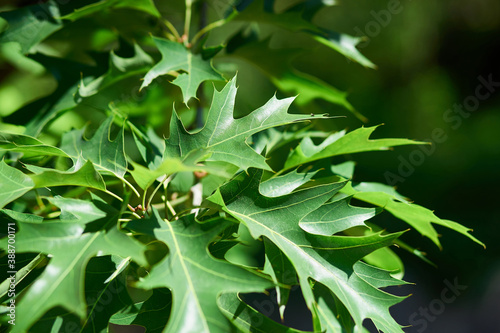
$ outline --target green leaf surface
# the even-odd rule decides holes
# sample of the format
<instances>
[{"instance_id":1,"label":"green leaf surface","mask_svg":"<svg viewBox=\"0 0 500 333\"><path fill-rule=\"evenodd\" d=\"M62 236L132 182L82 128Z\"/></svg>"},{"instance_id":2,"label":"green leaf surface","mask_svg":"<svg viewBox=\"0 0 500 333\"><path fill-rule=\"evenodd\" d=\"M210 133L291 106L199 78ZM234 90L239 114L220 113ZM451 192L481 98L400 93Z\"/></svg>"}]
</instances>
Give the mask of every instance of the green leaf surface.
<instances>
[{"instance_id":1,"label":"green leaf surface","mask_svg":"<svg viewBox=\"0 0 500 333\"><path fill-rule=\"evenodd\" d=\"M205 60L199 55L192 54L191 51L181 44L164 39L154 37L153 39L162 56L162 60L158 63L147 73L141 86L141 89L150 85L153 80L159 76L167 74L172 71L185 71L185 73L179 74L172 83L179 86L182 90L184 103L187 103L192 97L196 97L196 92L200 84L205 81L210 80L220 81L224 79L221 74L216 71L212 66L210 60Z\"/></svg>"},{"instance_id":2,"label":"green leaf surface","mask_svg":"<svg viewBox=\"0 0 500 333\"><path fill-rule=\"evenodd\" d=\"M283 320L286 307L289 299L291 286L297 286L298 282L292 263L290 261L276 245L268 239L264 237L265 251L265 263L263 272L271 276L276 285L275 289L276 293L277 302L279 306L279 311L281 319Z\"/></svg>"},{"instance_id":3,"label":"green leaf surface","mask_svg":"<svg viewBox=\"0 0 500 333\"><path fill-rule=\"evenodd\" d=\"M107 215L101 210L91 201L77 199L58 197L48 197L47 200L52 204L60 208L61 212L59 219L62 221L83 224L89 223L105 217Z\"/></svg>"},{"instance_id":4,"label":"green leaf surface","mask_svg":"<svg viewBox=\"0 0 500 333\"><path fill-rule=\"evenodd\" d=\"M361 37L356 37L320 28L303 18L303 13L294 9L280 13L276 13L264 10L265 0L254 1L234 19L237 20L263 23L273 25L295 32L303 32L309 35L317 41L336 51L350 59L357 62L365 67L376 68L374 64L363 55L359 51L355 46L361 41Z\"/></svg>"},{"instance_id":5,"label":"green leaf surface","mask_svg":"<svg viewBox=\"0 0 500 333\"><path fill-rule=\"evenodd\" d=\"M284 326L270 319L241 300L237 294L233 293L223 293L217 301L217 305L228 319L237 327L239 331L247 333L256 332L297 333L305 333L305 331L298 330Z\"/></svg>"},{"instance_id":6,"label":"green leaf surface","mask_svg":"<svg viewBox=\"0 0 500 333\"><path fill-rule=\"evenodd\" d=\"M313 178L317 171L314 172L298 173L296 169L284 175L273 177L265 181L260 184L260 193L265 196L270 197L277 197L289 194L302 185L308 182Z\"/></svg>"},{"instance_id":7,"label":"green leaf surface","mask_svg":"<svg viewBox=\"0 0 500 333\"><path fill-rule=\"evenodd\" d=\"M147 329L147 333L159 333L163 332L168 320L168 316L159 315L159 313L170 313L171 307L171 294L168 290L162 289L155 289L150 297L146 301L142 301L131 305L119 312L113 315L110 319L110 323L120 325L135 325L144 327Z\"/></svg>"},{"instance_id":8,"label":"green leaf surface","mask_svg":"<svg viewBox=\"0 0 500 333\"><path fill-rule=\"evenodd\" d=\"M36 156L56 156L69 157L65 152L58 148L50 145L45 144L41 141L31 136L19 134L3 132L0 132L0 153L7 151L22 153L27 157Z\"/></svg>"},{"instance_id":9,"label":"green leaf surface","mask_svg":"<svg viewBox=\"0 0 500 333\"><path fill-rule=\"evenodd\" d=\"M273 83L278 89L298 96L296 101L300 105L304 105L316 99L322 99L335 104L343 106L354 114L360 119L365 120L366 118L359 114L347 100L347 93L340 90L321 80L316 77L300 71L296 69L291 65L294 58L304 51L301 50L284 48L280 49L272 49L268 46L269 40L247 43L230 54L232 55L241 58L258 67ZM265 49L266 57L260 56Z\"/></svg>"},{"instance_id":10,"label":"green leaf surface","mask_svg":"<svg viewBox=\"0 0 500 333\"><path fill-rule=\"evenodd\" d=\"M59 186L82 186L102 190L106 190L106 186L102 177L95 169L91 161L87 161L76 171L72 171L73 168L67 171L61 171L53 169L46 169L45 171L31 175L30 176L34 183L36 188Z\"/></svg>"},{"instance_id":11,"label":"green leaf surface","mask_svg":"<svg viewBox=\"0 0 500 333\"><path fill-rule=\"evenodd\" d=\"M304 138L301 142L289 155L285 164L285 169L293 168L306 163L335 156L370 151L387 150L395 146L405 145L426 144L426 142L422 142L405 139L380 139L372 140L368 138L378 126L374 126L366 128L362 127L346 134L344 131L334 133L326 139L320 145L315 145L310 138Z\"/></svg>"},{"instance_id":12,"label":"green leaf surface","mask_svg":"<svg viewBox=\"0 0 500 333\"><path fill-rule=\"evenodd\" d=\"M0 211L9 217L14 221L21 222L39 223L43 221L43 217L41 217L37 215L25 213L18 212L13 210L5 209L3 209Z\"/></svg>"},{"instance_id":13,"label":"green leaf surface","mask_svg":"<svg viewBox=\"0 0 500 333\"><path fill-rule=\"evenodd\" d=\"M391 245L402 233L384 235L380 233L360 237L338 236L324 236L308 234L300 228L299 223L303 218L321 206L344 186L345 182L319 185L307 188L279 198L266 198L258 192L261 172L252 170L248 176L242 174L229 183L223 186L209 199L212 203L221 205L223 209L246 225L254 238L265 237L274 243L288 258L296 270L305 300L310 309L314 309L315 300L309 280L312 279L325 285L345 305L357 325L361 327L364 320L370 318L379 329L388 332L402 332L401 328L390 315L389 307L400 302L402 298L385 293L359 275L354 266L364 256L378 249Z\"/></svg>"},{"instance_id":14,"label":"green leaf surface","mask_svg":"<svg viewBox=\"0 0 500 333\"><path fill-rule=\"evenodd\" d=\"M166 142L165 157L182 157L198 149L205 149L207 153L211 153L209 161L224 161L245 169L253 167L270 170L265 158L257 153L245 141L254 134L266 129L313 118L307 115L293 114L286 113L288 108L293 99L289 98L280 100L274 97L263 106L243 118L235 119L233 114L236 92L236 78L234 78L220 91L215 91L205 126L198 132L191 134L184 127L176 112L172 119L170 125L170 136Z\"/></svg>"},{"instance_id":15,"label":"green leaf surface","mask_svg":"<svg viewBox=\"0 0 500 333\"><path fill-rule=\"evenodd\" d=\"M98 13L102 11L110 9L111 10L121 8L128 8L137 10L145 12L151 15L159 18L161 15L158 11L154 4L153 0L103 0L77 9L72 13L64 16L61 18L74 21L93 14Z\"/></svg>"},{"instance_id":16,"label":"green leaf surface","mask_svg":"<svg viewBox=\"0 0 500 333\"><path fill-rule=\"evenodd\" d=\"M299 224L301 228L309 233L328 236L332 235L356 226L366 226L365 221L371 218L381 211L381 209L354 207L349 204L351 197L346 197L323 205L303 218Z\"/></svg>"},{"instance_id":17,"label":"green leaf surface","mask_svg":"<svg viewBox=\"0 0 500 333\"><path fill-rule=\"evenodd\" d=\"M168 256L155 266L147 277L137 286L147 289L166 287L172 291L173 304L169 322L164 332L226 332L230 330L230 323L218 308L216 302L220 294L227 292L258 292L272 286L271 282L255 272L231 264L213 257L207 252L207 246L229 224L220 219L198 224L194 219L194 215L185 216L178 220L170 222L163 221L154 209L154 214L147 220L135 221L129 224L130 228L139 232L153 235L168 246L170 250Z\"/></svg>"},{"instance_id":18,"label":"green leaf surface","mask_svg":"<svg viewBox=\"0 0 500 333\"><path fill-rule=\"evenodd\" d=\"M132 258L143 266L147 264L144 254L145 247L132 238L127 236L114 226L117 216L109 216L110 230L102 230L95 232L84 232L85 226L78 222L72 222L18 223L18 230L16 238L16 249L17 253L32 252L40 252L51 255L50 262L42 273L24 294L22 300L16 303L16 315L24 320L16 322L12 332L25 332L48 311L56 306L60 306L82 318L86 317L87 309L84 291L84 282L85 268L90 259L98 254L113 254ZM0 241L0 248L7 249L7 239L5 238Z\"/></svg>"},{"instance_id":19,"label":"green leaf surface","mask_svg":"<svg viewBox=\"0 0 500 333\"><path fill-rule=\"evenodd\" d=\"M405 271L403 262L400 258L394 251L389 248L383 248L375 251L369 254L363 258L363 261L369 264L387 271L391 272L391 276L395 277L397 279L402 279Z\"/></svg>"},{"instance_id":20,"label":"green leaf surface","mask_svg":"<svg viewBox=\"0 0 500 333\"><path fill-rule=\"evenodd\" d=\"M25 135L29 135L35 137L37 137L47 125L56 120L66 112L72 109L77 105L74 100L75 91L77 90L77 84L69 86L65 92L58 96L54 96L54 100L50 99L44 101L46 105L38 108L38 111L26 125Z\"/></svg>"},{"instance_id":21,"label":"green leaf surface","mask_svg":"<svg viewBox=\"0 0 500 333\"><path fill-rule=\"evenodd\" d=\"M7 29L0 34L0 44L11 42L16 42L21 44L21 54L27 54L31 48L39 43L56 31L62 28L62 24L59 18L59 10L55 0L50 0L46 3L40 3L35 5L23 7L12 11L8 11L0 13L0 17L6 20L9 25Z\"/></svg>"},{"instance_id":22,"label":"green leaf surface","mask_svg":"<svg viewBox=\"0 0 500 333\"><path fill-rule=\"evenodd\" d=\"M134 56L129 58L123 58L118 56L113 52L110 53L109 69L108 69L107 73L87 84L87 85L82 81L78 89L78 93L75 99L80 103L82 99L92 96L105 89L125 79L145 73L150 68L153 63L153 59L138 45L134 43Z\"/></svg>"},{"instance_id":23,"label":"green leaf surface","mask_svg":"<svg viewBox=\"0 0 500 333\"><path fill-rule=\"evenodd\" d=\"M127 162L124 150L124 144L123 127L118 133L115 139L111 142L110 135L110 131L113 120L113 117L108 117L99 127L91 139L89 140L84 139L83 135L86 129L74 130L64 134L62 138L61 149L68 154L75 164L81 159L91 161L98 171L102 171L114 174L119 178L123 178L126 172L127 166Z\"/></svg>"},{"instance_id":24,"label":"green leaf surface","mask_svg":"<svg viewBox=\"0 0 500 333\"><path fill-rule=\"evenodd\" d=\"M9 203L20 197L34 187L34 183L29 176L26 175L22 172L8 165L2 160L0 163L0 208L4 207Z\"/></svg>"}]
</instances>

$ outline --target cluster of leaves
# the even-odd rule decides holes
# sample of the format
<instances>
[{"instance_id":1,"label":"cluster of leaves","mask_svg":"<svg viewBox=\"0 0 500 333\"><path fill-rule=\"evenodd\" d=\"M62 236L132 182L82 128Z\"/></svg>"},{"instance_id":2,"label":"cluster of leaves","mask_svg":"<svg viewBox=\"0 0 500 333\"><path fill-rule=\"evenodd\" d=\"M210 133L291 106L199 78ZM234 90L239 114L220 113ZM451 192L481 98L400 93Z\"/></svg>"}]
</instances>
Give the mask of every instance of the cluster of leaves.
<instances>
[{"instance_id":1,"label":"cluster of leaves","mask_svg":"<svg viewBox=\"0 0 500 333\"><path fill-rule=\"evenodd\" d=\"M274 1L244 1L234 6L217 1L174 3L156 7L152 1L80 1L61 4L51 0L45 3L0 13L0 51L5 61L25 72L49 71L58 83L53 92L19 108L3 119L0 135L0 216L5 234L8 223L15 223L16 266L8 268L9 238L0 239L4 271L17 270L14 300L9 292L10 279L1 283L2 325L16 332L109 331L115 325L141 325L149 332L254 332L299 332L274 321L244 302L243 294L276 290L277 310L283 317L292 287L299 286L312 316L313 328L319 332L362 331L366 318L383 332L402 332L401 327L391 316L388 308L404 299L386 292L382 288L402 284L403 264L391 247L395 243L426 260L420 252L398 239L405 231L389 233L366 221L385 210L440 246L434 224L450 228L478 242L463 225L438 218L434 213L409 201L390 187L382 184L353 182L354 162L332 163L332 158L362 152L383 150L402 145L424 144L406 139L369 139L375 127L328 133L303 124L330 116L288 112L294 98L271 98L266 104L244 116L235 116L236 75L226 83L223 74L212 67L212 57L247 59L261 70L282 93L300 94L296 104L305 105L318 98L344 107L362 118L345 99L347 95L317 78L290 66L297 49L269 49L269 39L259 37L259 28L264 25L300 33L368 67L375 67L355 47L359 39L317 27L310 20L328 1L298 0L293 7L276 12ZM224 28L232 33L219 46L205 47L209 32ZM202 84L206 81L222 81L221 89L215 89L208 109ZM180 100L169 121L167 140L157 134L174 100ZM222 17L190 34L196 17L204 18L220 14ZM180 6L185 11L183 35L167 17L175 18ZM65 121L75 125L87 120L101 125L65 131ZM16 303L16 324L9 327L9 304ZM194 111L201 115L207 110L204 125L197 129ZM352 198L366 203L367 208L351 205ZM133 30L126 21L133 19L136 25Z\"/></svg>"}]
</instances>

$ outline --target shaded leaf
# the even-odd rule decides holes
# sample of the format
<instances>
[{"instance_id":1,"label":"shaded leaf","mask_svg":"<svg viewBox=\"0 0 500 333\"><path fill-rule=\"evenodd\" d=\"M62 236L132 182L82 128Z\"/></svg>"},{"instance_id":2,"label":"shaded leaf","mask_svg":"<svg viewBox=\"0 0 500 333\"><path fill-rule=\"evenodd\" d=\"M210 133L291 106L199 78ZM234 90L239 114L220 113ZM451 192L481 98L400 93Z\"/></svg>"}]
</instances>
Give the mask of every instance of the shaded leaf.
<instances>
[{"instance_id":1,"label":"shaded leaf","mask_svg":"<svg viewBox=\"0 0 500 333\"><path fill-rule=\"evenodd\" d=\"M134 9L145 12L156 17L161 17L161 15L156 8L152 0L103 0L77 9L72 13L62 17L63 19L67 19L73 21L80 19L86 16L94 14L108 9L129 8Z\"/></svg>"},{"instance_id":2,"label":"shaded leaf","mask_svg":"<svg viewBox=\"0 0 500 333\"><path fill-rule=\"evenodd\" d=\"M48 145L37 139L31 136L27 135L3 132L0 132L0 153L7 151L22 153L27 157L36 156L56 156L69 157L65 152L58 148L50 145Z\"/></svg>"},{"instance_id":3,"label":"shaded leaf","mask_svg":"<svg viewBox=\"0 0 500 333\"><path fill-rule=\"evenodd\" d=\"M247 61L261 69L266 76L273 82L278 89L298 96L296 102L300 105L304 105L316 99L322 99L344 107L350 111L362 120L366 119L354 109L354 108L347 100L347 93L339 90L327 83L313 76L300 71L294 68L291 63L296 56L303 52L304 50L283 48L284 49L272 49L268 47L269 40L247 43L230 54ZM266 56L261 57L263 50L265 50ZM238 38L238 35L232 38Z\"/></svg>"},{"instance_id":4,"label":"shaded leaf","mask_svg":"<svg viewBox=\"0 0 500 333\"><path fill-rule=\"evenodd\" d=\"M87 309L84 292L84 282L85 268L90 259L98 254L113 254L125 257L129 256L142 265L147 265L146 259L143 254L145 247L113 226L116 222L117 216L110 216L108 222L111 226L110 230L102 230L95 232L84 232L85 226L77 222L18 223L18 230L16 238L16 249L17 253L32 252L40 252L51 255L51 260L43 272L27 290L22 293L23 297L16 305L16 315L24 319L13 326L12 332L25 332L49 310L57 306L61 306L67 310L73 312L81 318L85 318ZM5 237L0 242L1 248L6 249L7 241Z\"/></svg>"},{"instance_id":5,"label":"shaded leaf","mask_svg":"<svg viewBox=\"0 0 500 333\"><path fill-rule=\"evenodd\" d=\"M147 333L161 333L166 325L169 317L168 315L159 315L159 313L164 314L169 314L171 309L171 294L168 290L160 289L155 289L150 297L145 301L133 304L121 311L113 315L110 319L109 323L120 325L136 325L144 327L147 329Z\"/></svg>"},{"instance_id":6,"label":"shaded leaf","mask_svg":"<svg viewBox=\"0 0 500 333\"><path fill-rule=\"evenodd\" d=\"M110 141L110 128L113 121L113 117L108 117L101 125L90 140L85 140L83 136L85 129L77 130L73 130L64 134L62 138L61 149L68 154L75 164L81 159L91 161L97 170L111 173L122 179L125 174L127 166L127 162L124 150L124 145L123 128L119 131L117 136L114 141Z\"/></svg>"},{"instance_id":7,"label":"shaded leaf","mask_svg":"<svg viewBox=\"0 0 500 333\"><path fill-rule=\"evenodd\" d=\"M59 197L50 197L46 199L52 204L60 208L61 212L59 219L66 222L76 222L81 224L85 224L105 217L107 215L101 210L91 201L67 198Z\"/></svg>"},{"instance_id":8,"label":"shaded leaf","mask_svg":"<svg viewBox=\"0 0 500 333\"><path fill-rule=\"evenodd\" d=\"M50 0L46 3L40 3L35 5L23 7L16 10L4 12L0 13L0 17L4 19L8 22L8 28L0 34L0 43L16 42L21 44L21 54L27 54L31 48L39 43L56 31L62 28L62 24L59 18L59 10L55 0Z\"/></svg>"},{"instance_id":9,"label":"shaded leaf","mask_svg":"<svg viewBox=\"0 0 500 333\"><path fill-rule=\"evenodd\" d=\"M390 272L391 272L391 276L395 277L397 279L402 279L404 276L405 269L402 261L398 255L394 251L389 248L381 248L369 254L363 258L363 261L369 264Z\"/></svg>"},{"instance_id":10,"label":"shaded leaf","mask_svg":"<svg viewBox=\"0 0 500 333\"><path fill-rule=\"evenodd\" d=\"M91 161L87 161L76 171L69 170L67 171L60 171L53 169L47 169L42 172L29 175L35 184L35 188L59 186L83 186L102 190L106 190L106 186L102 177L95 169Z\"/></svg>"},{"instance_id":11,"label":"shaded leaf","mask_svg":"<svg viewBox=\"0 0 500 333\"><path fill-rule=\"evenodd\" d=\"M186 47L181 44L164 39L154 37L153 39L162 56L162 60L158 63L147 73L141 86L141 89L148 86L156 77L167 74L172 71L185 71L186 73L179 74L172 83L179 86L182 90L184 103L187 103L192 97L196 97L196 91L201 83L208 80L214 80L219 81L224 79L212 66L210 60L205 60L199 55L194 55Z\"/></svg>"},{"instance_id":12,"label":"shaded leaf","mask_svg":"<svg viewBox=\"0 0 500 333\"><path fill-rule=\"evenodd\" d=\"M228 223L218 219L198 225L194 219L194 215L185 216L176 221L166 222L161 219L157 211L153 210L153 214L150 219L131 222L128 227L139 232L153 235L167 245L170 251L168 256L155 266L147 277L138 284L139 287L149 289L163 287L169 288L172 292L173 303L172 310L165 332L226 332L230 330L230 324L218 308L216 302L221 293L230 292L258 292L272 286L271 282L256 273L221 260L213 258L207 251L207 246L221 231L227 227Z\"/></svg>"},{"instance_id":13,"label":"shaded leaf","mask_svg":"<svg viewBox=\"0 0 500 333\"><path fill-rule=\"evenodd\" d=\"M216 302L218 306L227 318L231 321L233 325L237 327L239 331L248 333L255 332L298 333L302 333L302 331L287 327L272 320L242 301L238 295L234 293L223 293Z\"/></svg>"},{"instance_id":14,"label":"shaded leaf","mask_svg":"<svg viewBox=\"0 0 500 333\"><path fill-rule=\"evenodd\" d=\"M144 73L150 68L153 63L153 59L145 52L142 49L139 45L134 44L134 56L129 58L123 58L116 55L113 51L110 53L109 68L107 73L87 84L82 81L78 89L78 93L75 99L80 103L83 98L89 97L110 86L128 78Z\"/></svg>"},{"instance_id":15,"label":"shaded leaf","mask_svg":"<svg viewBox=\"0 0 500 333\"><path fill-rule=\"evenodd\" d=\"M366 67L375 68L377 67L363 55L359 51L355 46L361 42L361 38L323 29L316 26L303 18L303 13L297 10L297 8L281 13L275 13L271 11L262 10L266 4L266 0L258 0L253 2L234 19L236 20L251 21L268 24L275 25L293 32L303 32L308 34L319 42Z\"/></svg>"},{"instance_id":16,"label":"shaded leaf","mask_svg":"<svg viewBox=\"0 0 500 333\"><path fill-rule=\"evenodd\" d=\"M0 208L4 207L9 203L20 197L34 187L34 183L29 176L26 175L22 172L8 165L2 160L0 163Z\"/></svg>"}]
</instances>

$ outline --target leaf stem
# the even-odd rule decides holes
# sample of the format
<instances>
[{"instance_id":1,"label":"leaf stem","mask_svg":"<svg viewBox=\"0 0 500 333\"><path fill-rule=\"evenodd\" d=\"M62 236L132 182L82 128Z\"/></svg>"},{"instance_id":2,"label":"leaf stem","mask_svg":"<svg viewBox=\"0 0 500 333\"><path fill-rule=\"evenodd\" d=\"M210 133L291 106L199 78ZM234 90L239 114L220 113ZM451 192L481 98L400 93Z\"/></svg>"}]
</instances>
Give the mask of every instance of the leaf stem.
<instances>
[{"instance_id":1,"label":"leaf stem","mask_svg":"<svg viewBox=\"0 0 500 333\"><path fill-rule=\"evenodd\" d=\"M177 214L175 210L171 204L168 200L165 200L166 206L170 212L174 215L175 220L179 219L177 218L179 217L176 217Z\"/></svg>"},{"instance_id":2,"label":"leaf stem","mask_svg":"<svg viewBox=\"0 0 500 333\"><path fill-rule=\"evenodd\" d=\"M166 177L165 177L155 189L151 195L150 196L147 205L144 206L144 210L145 209L149 208L154 197L162 185L163 186L167 187L166 186L170 181L172 177L170 176ZM165 199L166 201L166 198Z\"/></svg>"},{"instance_id":3,"label":"leaf stem","mask_svg":"<svg viewBox=\"0 0 500 333\"><path fill-rule=\"evenodd\" d=\"M189 38L189 34L191 22L192 10L192 0L186 0L185 3L186 5L185 18L184 33L182 37L185 46L186 46L190 43L188 42Z\"/></svg>"},{"instance_id":4,"label":"leaf stem","mask_svg":"<svg viewBox=\"0 0 500 333\"><path fill-rule=\"evenodd\" d=\"M173 35L178 41L182 40L182 39L179 33L175 27L169 20L165 19L164 18L163 22L165 25L170 31Z\"/></svg>"},{"instance_id":5,"label":"leaf stem","mask_svg":"<svg viewBox=\"0 0 500 333\"><path fill-rule=\"evenodd\" d=\"M121 197L114 193L106 189L102 191L104 192L122 202L123 202L123 199Z\"/></svg>"},{"instance_id":6,"label":"leaf stem","mask_svg":"<svg viewBox=\"0 0 500 333\"><path fill-rule=\"evenodd\" d=\"M139 198L141 197L139 193L131 183L129 182L123 177L124 178L120 178L124 183L132 189L132 190L137 196Z\"/></svg>"},{"instance_id":7,"label":"leaf stem","mask_svg":"<svg viewBox=\"0 0 500 333\"><path fill-rule=\"evenodd\" d=\"M226 18L218 20L207 25L197 32L190 43L193 45L200 39L204 36L203 35L212 30L221 26L222 26L230 21L235 17L237 12L233 12L231 15Z\"/></svg>"}]
</instances>

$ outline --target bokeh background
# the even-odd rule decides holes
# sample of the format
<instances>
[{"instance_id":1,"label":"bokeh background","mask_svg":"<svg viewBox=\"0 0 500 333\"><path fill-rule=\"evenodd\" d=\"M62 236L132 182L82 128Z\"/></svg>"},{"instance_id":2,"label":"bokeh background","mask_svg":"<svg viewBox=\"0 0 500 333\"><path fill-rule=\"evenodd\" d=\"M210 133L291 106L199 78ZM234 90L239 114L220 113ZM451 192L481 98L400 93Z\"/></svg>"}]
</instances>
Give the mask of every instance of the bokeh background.
<instances>
[{"instance_id":1,"label":"bokeh background","mask_svg":"<svg viewBox=\"0 0 500 333\"><path fill-rule=\"evenodd\" d=\"M481 77L500 83L500 0L401 0L350 0L338 1L338 5L325 9L313 19L320 26L357 36L366 35L367 39L358 48L379 67L375 70L365 68L326 48L312 43L300 35L262 28L262 35L271 37L270 47L307 47L309 51L298 56L292 64L298 69L316 76L341 90L348 91L351 104L370 120L365 124L345 110L323 101L317 101L306 108L310 111L346 116L320 124L331 129L355 128L365 125L386 124L377 130L376 137L405 137L421 140L431 139L433 131L441 129L447 139L434 145L435 149L414 167L413 171L397 181L397 190L417 203L434 210L439 217L457 221L473 229L474 235L486 244L486 249L453 232L437 227L442 236L443 251L415 232L408 232L403 239L422 250L437 267L432 266L402 250L396 250L406 264L406 280L415 284L391 290L401 295L414 294L391 311L400 324L409 325L412 317L415 326L407 328L407 332L443 333L500 332L500 175L500 87L479 103L467 117L461 117L460 124L445 120L455 105L461 105L475 95ZM54 90L57 82L50 75L31 63L16 63L15 59L2 58L0 62L0 117L5 118L21 106ZM227 73L238 70L240 90L237 103L242 114L261 106L277 90L263 74L244 61L235 61L232 68L219 68ZM389 152L361 154L353 157L358 163L355 180L387 182L387 171L397 175L402 160L408 161L415 147L402 147ZM446 280L464 287L450 304L442 302L442 292L448 286ZM376 218L390 230L406 228L385 215ZM11 1L1 0L0 9L26 5L34 1ZM231 33L231 29L214 33L212 43ZM160 113L171 106L170 100L153 112ZM74 125L78 127L85 123L83 118L73 117ZM433 307L427 320L421 309ZM158 7L168 7L167 1L156 0ZM288 6L293 0L277 2L277 6ZM308 325L299 318L294 326ZM397 5L397 13L390 13L389 9ZM106 32L100 32L102 41L107 39ZM171 5L182 7L181 0ZM174 23L182 16L171 18Z\"/></svg>"}]
</instances>

